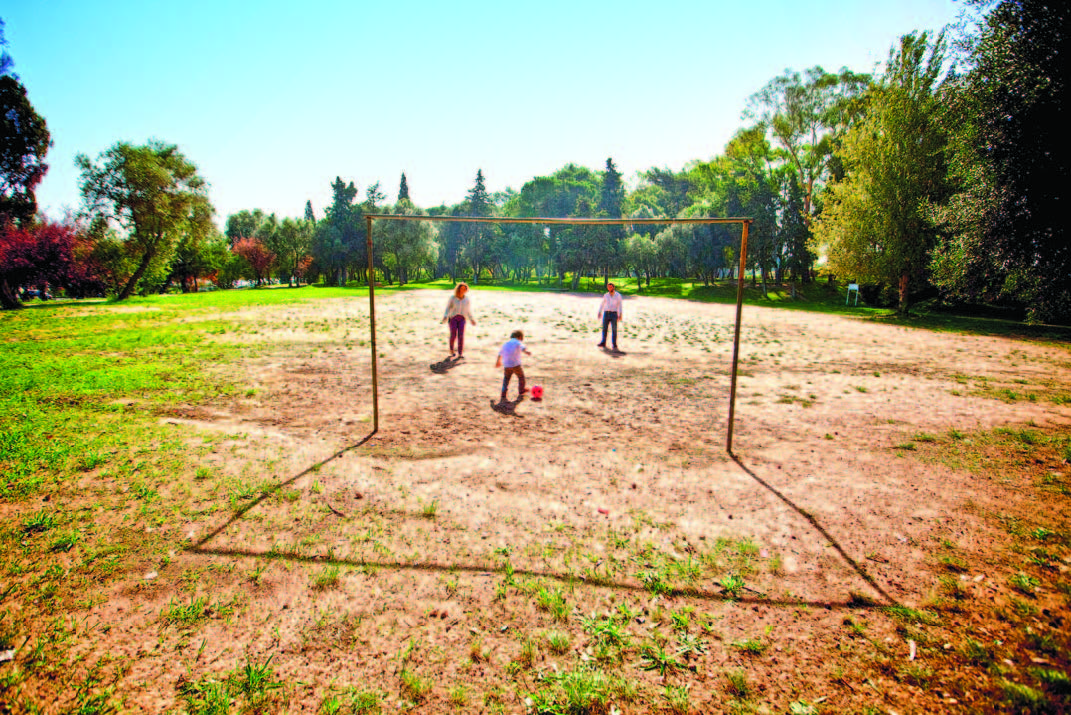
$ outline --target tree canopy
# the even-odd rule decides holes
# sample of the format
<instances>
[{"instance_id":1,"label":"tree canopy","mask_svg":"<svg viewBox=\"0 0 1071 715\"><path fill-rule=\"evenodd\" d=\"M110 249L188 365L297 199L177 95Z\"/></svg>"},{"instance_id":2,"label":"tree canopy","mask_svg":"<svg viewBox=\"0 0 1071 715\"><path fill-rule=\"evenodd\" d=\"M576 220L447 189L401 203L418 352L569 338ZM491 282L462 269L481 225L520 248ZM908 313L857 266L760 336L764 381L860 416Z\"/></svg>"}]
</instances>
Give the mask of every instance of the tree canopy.
<instances>
[{"instance_id":1,"label":"tree canopy","mask_svg":"<svg viewBox=\"0 0 1071 715\"><path fill-rule=\"evenodd\" d=\"M908 310L911 285L924 283L923 273L935 240L935 231L925 215L926 204L944 199L946 138L939 122L936 92L944 61L944 36L931 39L927 33L903 36L898 47L891 52L884 74L869 88L866 116L847 133L840 153L847 175L829 188L825 209L816 226L816 249L828 251L830 269L855 280L898 286L900 312Z\"/></svg>"},{"instance_id":2,"label":"tree canopy","mask_svg":"<svg viewBox=\"0 0 1071 715\"><path fill-rule=\"evenodd\" d=\"M75 160L81 172L81 189L87 213L113 222L126 231L124 247L133 262L133 270L116 296L120 300L128 298L151 269L165 271L181 239L188 234L206 234L212 230L211 221L213 210L207 195L207 185L194 166L175 146L154 140L143 146L120 142L101 154L97 163L80 154Z\"/></svg>"}]
</instances>

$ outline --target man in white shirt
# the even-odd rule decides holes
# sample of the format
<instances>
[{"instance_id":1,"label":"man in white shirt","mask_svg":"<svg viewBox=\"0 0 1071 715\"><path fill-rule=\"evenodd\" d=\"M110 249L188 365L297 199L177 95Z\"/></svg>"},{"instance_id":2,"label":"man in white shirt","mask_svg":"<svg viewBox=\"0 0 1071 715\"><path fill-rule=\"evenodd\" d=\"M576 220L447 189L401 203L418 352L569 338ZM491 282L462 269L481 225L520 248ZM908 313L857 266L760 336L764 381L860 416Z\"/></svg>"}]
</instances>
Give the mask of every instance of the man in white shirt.
<instances>
[{"instance_id":1,"label":"man in white shirt","mask_svg":"<svg viewBox=\"0 0 1071 715\"><path fill-rule=\"evenodd\" d=\"M607 286L607 293L603 296L600 306L598 315L602 322L602 337L598 347L606 347L607 326L612 326L612 340L613 350L617 352L617 324L619 320L623 320L623 300L621 294L617 292L614 284L610 283Z\"/></svg>"}]
</instances>

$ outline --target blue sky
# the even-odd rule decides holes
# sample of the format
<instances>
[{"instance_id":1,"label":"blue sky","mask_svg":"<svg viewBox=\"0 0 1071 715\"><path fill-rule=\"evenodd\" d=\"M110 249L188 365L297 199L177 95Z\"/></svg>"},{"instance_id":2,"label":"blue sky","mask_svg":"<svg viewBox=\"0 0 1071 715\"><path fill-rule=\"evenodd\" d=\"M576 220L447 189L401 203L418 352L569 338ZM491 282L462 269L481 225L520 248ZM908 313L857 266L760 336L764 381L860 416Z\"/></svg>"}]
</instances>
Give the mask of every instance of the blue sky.
<instances>
[{"instance_id":1,"label":"blue sky","mask_svg":"<svg viewBox=\"0 0 1071 715\"><path fill-rule=\"evenodd\" d=\"M154 137L178 145L209 182L219 224L237 210L259 208L285 216L301 216L309 199L320 217L330 200L330 184L337 175L364 190L377 179L392 202L404 170L415 202L421 207L461 201L481 168L491 191L519 187L572 161L599 170L610 156L627 179L655 165L680 170L687 162L715 157L743 122L748 97L788 68L873 71L899 36L914 30L937 29L955 20L963 4L944 0L899 0L895 2L753 0L749 2L670 0L642 3L549 0L538 4L500 2L308 2L203 0L7 0L0 9L16 71L53 136L49 173L37 193L41 207L54 217L80 205L75 155L96 156L118 141L142 143Z\"/></svg>"}]
</instances>

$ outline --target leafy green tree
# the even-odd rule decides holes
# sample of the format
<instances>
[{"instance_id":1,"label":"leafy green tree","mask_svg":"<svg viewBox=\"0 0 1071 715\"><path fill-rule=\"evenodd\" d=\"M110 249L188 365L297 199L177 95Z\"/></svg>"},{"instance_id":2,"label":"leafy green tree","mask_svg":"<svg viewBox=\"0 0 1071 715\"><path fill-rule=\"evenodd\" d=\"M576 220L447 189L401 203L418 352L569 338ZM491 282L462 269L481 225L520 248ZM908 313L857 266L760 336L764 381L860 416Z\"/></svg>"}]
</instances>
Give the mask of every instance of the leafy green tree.
<instances>
[{"instance_id":1,"label":"leafy green tree","mask_svg":"<svg viewBox=\"0 0 1071 715\"><path fill-rule=\"evenodd\" d=\"M650 191L645 194L648 198L644 201L652 210L657 217L677 217L690 205L691 201L689 197L692 187L690 176L688 172L676 173L667 168L652 168L642 174L643 182L636 192L643 194L645 189L649 187Z\"/></svg>"},{"instance_id":2,"label":"leafy green tree","mask_svg":"<svg viewBox=\"0 0 1071 715\"><path fill-rule=\"evenodd\" d=\"M0 76L0 221L13 221L21 223L31 220L36 212L35 190L49 168L44 160L51 145L51 138L45 121L35 110L29 101L25 88L13 76Z\"/></svg>"},{"instance_id":3,"label":"leafy green tree","mask_svg":"<svg viewBox=\"0 0 1071 715\"><path fill-rule=\"evenodd\" d=\"M225 228L225 234L232 245L239 240L256 236L257 230L266 217L261 209L243 210L228 216Z\"/></svg>"},{"instance_id":4,"label":"leafy green tree","mask_svg":"<svg viewBox=\"0 0 1071 715\"><path fill-rule=\"evenodd\" d=\"M433 268L438 258L438 245L436 241L436 230L432 222L418 221L393 221L383 221L377 232L376 246L378 257L377 263L384 272L388 285L396 278L400 284L404 284L419 276L420 271ZM407 200L398 202L391 210L392 215L422 216L427 214Z\"/></svg>"},{"instance_id":5,"label":"leafy green tree","mask_svg":"<svg viewBox=\"0 0 1071 715\"><path fill-rule=\"evenodd\" d=\"M537 177L525 184L517 196L508 203L510 215L533 217L538 216L558 218L592 214L595 206L599 200L601 183L599 176L589 169L575 164L568 164L548 177ZM576 248L587 240L579 238L582 233L560 225L550 225L542 235L528 234L531 244L540 246L543 253L552 263L558 274L559 283L564 281L565 273L575 269L581 258ZM577 206L588 207L583 209L586 213L577 214ZM574 275L574 281L580 279Z\"/></svg>"},{"instance_id":6,"label":"leafy green tree","mask_svg":"<svg viewBox=\"0 0 1071 715\"><path fill-rule=\"evenodd\" d=\"M169 267L170 271L163 283L162 289L166 290L173 281L178 281L181 291L185 293L197 290L198 281L211 276L219 270L220 265L212 249L215 240L227 240L220 236L214 227L209 216L207 220L192 222L188 230L182 232Z\"/></svg>"},{"instance_id":7,"label":"leafy green tree","mask_svg":"<svg viewBox=\"0 0 1071 715\"><path fill-rule=\"evenodd\" d=\"M0 229L5 228L5 224L12 223L22 226L31 222L37 208L35 190L49 168L44 160L51 143L50 135L45 121L35 110L28 100L26 89L9 73L0 76ZM0 306L7 309L20 307L20 303L7 279L0 275ZM3 58L10 61L5 52Z\"/></svg>"},{"instance_id":8,"label":"leafy green tree","mask_svg":"<svg viewBox=\"0 0 1071 715\"><path fill-rule=\"evenodd\" d=\"M4 20L0 17L0 76L14 76L18 79L13 73L13 60L6 50L1 49L8 45L4 32L5 24Z\"/></svg>"},{"instance_id":9,"label":"leafy green tree","mask_svg":"<svg viewBox=\"0 0 1071 715\"><path fill-rule=\"evenodd\" d=\"M967 72L954 78L942 98L945 103L944 121L951 135L951 176L957 188L954 196L935 210L935 216L949 235L936 252L933 264L935 281L951 298L968 301L1008 300L1026 307L1030 321L1071 320L1071 244L1066 237L1066 182L1069 171L1066 106L1068 4L1033 0L1004 0L993 5L976 30L967 37Z\"/></svg>"},{"instance_id":10,"label":"leafy green tree","mask_svg":"<svg viewBox=\"0 0 1071 715\"><path fill-rule=\"evenodd\" d=\"M405 173L401 174L400 184L398 194L398 201L399 205L403 201L410 201L409 189Z\"/></svg>"},{"instance_id":11,"label":"leafy green tree","mask_svg":"<svg viewBox=\"0 0 1071 715\"><path fill-rule=\"evenodd\" d=\"M203 246L202 253L207 264L214 269L208 276L219 289L232 289L238 280L244 276L251 275L252 270L248 263L239 255L233 251L230 240L221 234L209 238Z\"/></svg>"},{"instance_id":12,"label":"leafy green tree","mask_svg":"<svg viewBox=\"0 0 1071 715\"><path fill-rule=\"evenodd\" d=\"M465 228L466 243L464 253L473 272L473 284L478 283L479 275L485 258L484 253L487 242L493 231L492 227L484 223L462 224ZM485 179L479 168L473 188L469 190L466 200L465 215L470 216L492 216L493 206L486 188Z\"/></svg>"},{"instance_id":13,"label":"leafy green tree","mask_svg":"<svg viewBox=\"0 0 1071 715\"><path fill-rule=\"evenodd\" d=\"M781 207L779 229L779 244L784 247L785 261L783 265L797 278L808 275L817 257L810 246L810 230L804 219L804 199L802 189L795 171L779 171L779 203ZM779 274L778 281L783 277Z\"/></svg>"},{"instance_id":14,"label":"leafy green tree","mask_svg":"<svg viewBox=\"0 0 1071 715\"><path fill-rule=\"evenodd\" d=\"M831 268L838 274L852 276L861 281L898 285L900 313L906 313L910 304L910 287L924 285L925 269L937 235L925 212L925 203L945 198L945 151L948 140L937 119L939 106L936 91L942 71L945 47L943 34L932 40L928 33L905 35L891 52L884 74L871 88L866 118L848 131L841 154L848 172L845 179L830 186L826 207L816 227L815 241L827 249Z\"/></svg>"},{"instance_id":15,"label":"leafy green tree","mask_svg":"<svg viewBox=\"0 0 1071 715\"><path fill-rule=\"evenodd\" d=\"M598 215L608 218L623 218L625 193L622 178L611 158L607 158L605 171L601 175L600 194L598 208ZM621 225L608 225L603 233L607 244L600 249L600 266L603 272L604 286L609 282L609 274L620 262L622 250L621 244L625 236L625 227Z\"/></svg>"},{"instance_id":16,"label":"leafy green tree","mask_svg":"<svg viewBox=\"0 0 1071 715\"><path fill-rule=\"evenodd\" d=\"M266 217L257 227L254 236L264 247L274 255L278 255L276 249L278 242L279 221L275 214L273 213Z\"/></svg>"},{"instance_id":17,"label":"leafy green tree","mask_svg":"<svg viewBox=\"0 0 1071 715\"><path fill-rule=\"evenodd\" d=\"M140 147L121 141L101 154L97 164L84 155L77 156L76 162L81 172L81 190L87 213L115 222L126 231L125 249L133 260L134 269L116 296L119 301L128 298L142 279L152 272L166 272L178 243L189 232L207 232L213 210L207 194L207 184L198 173L195 165L179 152L176 146L154 140Z\"/></svg>"},{"instance_id":18,"label":"leafy green tree","mask_svg":"<svg viewBox=\"0 0 1071 715\"><path fill-rule=\"evenodd\" d=\"M592 230L599 227L580 225L568 225L558 233L555 259L562 273L572 273L571 290L577 290L582 276L598 264L596 253L599 235ZM590 197L582 194L578 199L575 207L569 216L577 218L594 218L595 207Z\"/></svg>"},{"instance_id":19,"label":"leafy green tree","mask_svg":"<svg viewBox=\"0 0 1071 715\"><path fill-rule=\"evenodd\" d=\"M272 242L268 244L269 249L276 255L276 263L280 273L280 279L285 277L289 286L300 283L303 276L305 267L311 259L309 255L313 230L313 225L307 220L302 219L284 218L273 233Z\"/></svg>"},{"instance_id":20,"label":"leafy green tree","mask_svg":"<svg viewBox=\"0 0 1071 715\"><path fill-rule=\"evenodd\" d=\"M386 198L381 188L380 182L378 181L366 188L366 199L364 203L366 212L369 213L377 213L380 205Z\"/></svg>"},{"instance_id":21,"label":"leafy green tree","mask_svg":"<svg viewBox=\"0 0 1071 715\"><path fill-rule=\"evenodd\" d=\"M635 271L637 279L637 288L641 288L643 279L647 280L645 285L649 288L652 275L657 271L658 263L658 252L657 245L648 233L631 235L626 241L625 254L626 263Z\"/></svg>"},{"instance_id":22,"label":"leafy green tree","mask_svg":"<svg viewBox=\"0 0 1071 715\"><path fill-rule=\"evenodd\" d=\"M772 80L750 99L750 107L746 115L757 119L760 127L768 131L782 151L785 160L797 173L803 196L803 222L810 229L818 208L817 197L836 164L835 152L844 133L861 114L864 94L871 77L844 69L835 75L817 66L801 73L789 70Z\"/></svg>"},{"instance_id":23,"label":"leafy green tree","mask_svg":"<svg viewBox=\"0 0 1071 715\"><path fill-rule=\"evenodd\" d=\"M351 181L348 185L338 177L331 185L333 196L332 205L328 208L325 219L317 223L312 239L311 251L314 259L316 271L324 276L329 284L343 286L346 282L348 268L353 265L363 266L367 259L363 228L360 224L361 214L358 207L353 204L359 189Z\"/></svg>"},{"instance_id":24,"label":"leafy green tree","mask_svg":"<svg viewBox=\"0 0 1071 715\"><path fill-rule=\"evenodd\" d=\"M315 224L316 220L312 205L311 200L307 200L305 208L305 213L304 217L305 221L311 224Z\"/></svg>"}]
</instances>

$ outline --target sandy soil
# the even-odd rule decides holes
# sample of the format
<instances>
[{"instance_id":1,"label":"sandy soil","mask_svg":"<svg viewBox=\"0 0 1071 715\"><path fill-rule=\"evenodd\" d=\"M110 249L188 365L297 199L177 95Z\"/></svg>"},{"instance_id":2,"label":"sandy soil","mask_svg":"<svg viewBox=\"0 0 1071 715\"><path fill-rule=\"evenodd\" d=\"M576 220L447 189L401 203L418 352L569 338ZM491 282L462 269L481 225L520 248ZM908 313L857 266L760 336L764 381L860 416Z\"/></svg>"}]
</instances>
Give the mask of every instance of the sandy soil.
<instances>
[{"instance_id":1,"label":"sandy soil","mask_svg":"<svg viewBox=\"0 0 1071 715\"><path fill-rule=\"evenodd\" d=\"M576 667L590 652L578 616L626 602L645 613L629 625L635 643L656 629L669 633L667 614L687 605L710 617L709 650L688 672L667 677L636 668L634 651L618 667L643 688L639 702L614 701L625 712L647 712L664 685L687 685L695 712L726 710L725 669L744 668L754 687L754 711L784 712L792 701L819 701L828 713L879 706L899 713L986 707L941 685L915 686L891 673L864 672L869 650L846 656L845 618L865 619L883 604L921 608L933 595L938 574L933 553L939 539L954 541L971 566L962 579L980 593L997 592L1006 574L986 559L994 531L986 515L1010 503L1005 490L897 447L917 437L1032 423L1040 430L1069 428L1071 409L1045 400L1002 401L979 393L981 388L1052 389L1071 385L1071 359L1065 349L997 338L944 334L820 314L745 307L732 458L726 451L734 307L654 298L627 299L617 354L598 349L597 297L480 291L471 293L478 325L468 327L464 361L448 361L442 291L412 291L377 298L380 430L372 432L367 302L359 299L246 310L227 316L237 329L215 339L248 343L252 351L238 380L251 394L166 416L194 439L217 440L204 462L238 480L276 479L280 489L241 508L164 525L187 534L190 543L152 583L118 591L93 613L112 625L106 649L133 657L126 685L128 703L151 712L177 706L175 683L273 655L274 672L293 686L279 710L314 712L331 687L360 686L385 692L388 713L414 699L418 712L525 712L523 693L539 689L538 672ZM755 546L758 563L739 599L727 599L714 566L685 589L654 597L639 576L646 553L684 561L743 540ZM160 610L189 591L179 574L212 567L223 569L205 590L221 600L240 597L238 615L185 634L157 627ZM515 328L526 331L528 383L545 387L544 401L517 400L495 410L502 371L493 368L498 348ZM573 630L573 649L559 656L542 649L535 663L510 678L508 665L520 658L523 637L557 629ZM555 622L532 592L501 587L507 560L517 582L564 589L572 616ZM871 637L906 662L910 638L874 614ZM431 691L419 697L399 689L398 677L408 667L429 680ZM745 638L763 638L770 648L757 659L730 646ZM337 582L318 588L311 582L329 563L343 567ZM944 683L939 643L921 657ZM1050 517L1066 521L1066 496ZM450 697L459 683L468 688L468 700Z\"/></svg>"}]
</instances>

